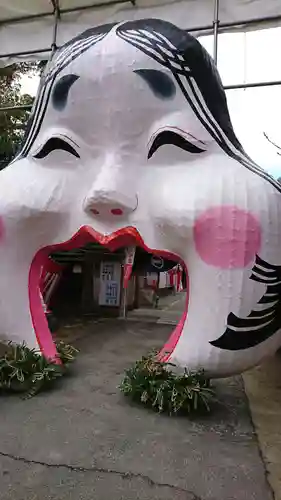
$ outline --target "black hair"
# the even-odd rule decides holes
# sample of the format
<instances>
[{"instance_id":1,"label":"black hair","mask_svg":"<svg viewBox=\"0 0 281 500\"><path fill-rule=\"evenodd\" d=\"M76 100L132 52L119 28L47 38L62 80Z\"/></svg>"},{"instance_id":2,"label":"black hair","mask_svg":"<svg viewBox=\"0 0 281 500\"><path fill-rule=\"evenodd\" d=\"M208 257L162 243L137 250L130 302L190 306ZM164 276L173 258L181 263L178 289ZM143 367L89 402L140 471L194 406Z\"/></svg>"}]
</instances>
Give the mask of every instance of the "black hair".
<instances>
[{"instance_id":1,"label":"black hair","mask_svg":"<svg viewBox=\"0 0 281 500\"><path fill-rule=\"evenodd\" d=\"M166 21L155 19L142 19L134 21L124 22L116 26L116 35L145 53L165 67L169 69L191 108L204 127L226 154L239 162L248 169L270 183L281 193L281 184L251 160L245 152L234 132L229 113L224 89L217 69L211 57L201 44L187 32ZM40 130L52 92L57 75L75 59L92 47L103 40L110 31L115 27L117 23L111 23L88 29L67 43L59 49L46 69L35 104L33 109L22 149L16 159L27 156Z\"/></svg>"},{"instance_id":2,"label":"black hair","mask_svg":"<svg viewBox=\"0 0 281 500\"><path fill-rule=\"evenodd\" d=\"M128 42L136 46L160 62L160 57L165 66L168 66L175 75L178 73L194 79L199 89L210 112L226 136L238 150L244 151L234 132L229 113L225 93L220 76L214 63L211 57L202 45L193 36L169 22L157 19L142 19L140 20L126 22L116 28L117 34ZM168 40L171 45L165 45L164 39ZM166 49L170 50L170 59ZM177 59L178 67L175 63Z\"/></svg>"}]
</instances>

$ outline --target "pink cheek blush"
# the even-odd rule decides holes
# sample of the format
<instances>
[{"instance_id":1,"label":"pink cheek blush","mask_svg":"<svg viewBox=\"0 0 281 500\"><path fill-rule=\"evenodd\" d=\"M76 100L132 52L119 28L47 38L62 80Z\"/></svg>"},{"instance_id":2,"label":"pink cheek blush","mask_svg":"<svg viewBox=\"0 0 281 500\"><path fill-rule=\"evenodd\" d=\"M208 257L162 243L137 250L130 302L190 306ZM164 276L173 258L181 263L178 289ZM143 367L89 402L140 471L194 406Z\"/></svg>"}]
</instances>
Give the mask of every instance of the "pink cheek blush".
<instances>
[{"instance_id":1,"label":"pink cheek blush","mask_svg":"<svg viewBox=\"0 0 281 500\"><path fill-rule=\"evenodd\" d=\"M219 206L208 209L199 215L195 222L193 231L196 250L201 258L206 264L223 269L228 269L243 268L253 261L261 246L261 230L259 222L255 216L248 211L243 210L235 206Z\"/></svg>"}]
</instances>

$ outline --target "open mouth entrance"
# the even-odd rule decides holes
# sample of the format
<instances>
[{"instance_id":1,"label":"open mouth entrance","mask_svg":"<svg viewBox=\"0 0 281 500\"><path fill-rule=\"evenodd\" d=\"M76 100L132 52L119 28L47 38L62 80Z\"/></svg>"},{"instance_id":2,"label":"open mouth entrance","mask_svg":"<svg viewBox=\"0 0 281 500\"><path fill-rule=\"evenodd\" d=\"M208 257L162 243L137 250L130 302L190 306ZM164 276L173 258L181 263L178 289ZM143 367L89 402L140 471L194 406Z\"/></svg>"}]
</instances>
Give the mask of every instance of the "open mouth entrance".
<instances>
[{"instance_id":1,"label":"open mouth entrance","mask_svg":"<svg viewBox=\"0 0 281 500\"><path fill-rule=\"evenodd\" d=\"M102 316L112 315L121 318L129 318L137 308L144 309L143 298L147 299L146 309L161 311L164 297L164 310L168 309L167 304L181 302L176 314L178 320L169 338L159 353L159 358L163 361L168 361L180 338L187 315L189 287L187 269L179 257L167 251L148 248L135 228L127 227L105 237L88 226L84 226L67 242L45 247L38 251L33 260L29 275L29 294L30 308L33 324L40 350L46 357L54 359L57 355L50 322L52 310L61 313L65 312L64 306L67 304L72 310L81 307L80 312L92 312L93 303L97 306L95 312ZM68 296L62 305L62 298L67 290ZM179 300L177 292L182 292ZM184 301L182 297L184 292L186 296Z\"/></svg>"}]
</instances>

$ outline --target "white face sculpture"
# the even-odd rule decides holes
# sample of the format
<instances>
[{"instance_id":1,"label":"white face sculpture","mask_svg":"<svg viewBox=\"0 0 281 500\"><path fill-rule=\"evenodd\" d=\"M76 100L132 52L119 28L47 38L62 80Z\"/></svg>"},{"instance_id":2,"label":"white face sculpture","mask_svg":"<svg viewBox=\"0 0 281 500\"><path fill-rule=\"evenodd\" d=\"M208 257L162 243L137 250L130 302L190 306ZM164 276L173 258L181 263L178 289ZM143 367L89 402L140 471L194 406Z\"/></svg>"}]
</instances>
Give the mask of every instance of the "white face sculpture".
<instances>
[{"instance_id":1,"label":"white face sculpture","mask_svg":"<svg viewBox=\"0 0 281 500\"><path fill-rule=\"evenodd\" d=\"M113 250L121 246L138 245L168 258L174 258L185 266L188 277L188 299L184 315L161 353L161 358L192 369L204 368L211 375L222 376L243 371L274 352L281 343L279 311L281 294L281 230L280 226L281 186L248 158L233 131L221 82L210 57L193 37L169 23L158 20L141 20L91 29L62 47L56 54L45 72L22 149L16 159L0 174L1 240L0 252L1 272L1 292L0 313L2 336L16 342L24 341L31 347L39 346L46 356L53 357L56 352L40 300L40 278L51 251L79 247L93 239Z\"/></svg>"}]
</instances>

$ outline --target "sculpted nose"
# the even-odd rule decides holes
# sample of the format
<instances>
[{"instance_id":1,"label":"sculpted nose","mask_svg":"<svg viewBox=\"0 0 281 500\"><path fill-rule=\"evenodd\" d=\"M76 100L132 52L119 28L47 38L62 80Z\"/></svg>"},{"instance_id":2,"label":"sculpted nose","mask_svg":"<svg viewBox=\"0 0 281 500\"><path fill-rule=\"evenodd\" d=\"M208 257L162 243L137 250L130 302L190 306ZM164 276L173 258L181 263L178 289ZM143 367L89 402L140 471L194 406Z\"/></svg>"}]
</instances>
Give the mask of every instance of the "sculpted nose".
<instances>
[{"instance_id":1,"label":"sculpted nose","mask_svg":"<svg viewBox=\"0 0 281 500\"><path fill-rule=\"evenodd\" d=\"M98 218L109 218L124 216L128 215L136 209L137 205L137 196L132 188L132 184L129 179L122 175L121 168L103 168L95 181L89 191L84 202L84 210Z\"/></svg>"},{"instance_id":2,"label":"sculpted nose","mask_svg":"<svg viewBox=\"0 0 281 500\"><path fill-rule=\"evenodd\" d=\"M125 195L125 194L119 191L111 190L107 188L102 189L93 189L90 194L87 198L85 202L85 210L93 215L107 218L109 216L124 216L129 214L135 210L137 205L137 200L136 195L134 196Z\"/></svg>"}]
</instances>

